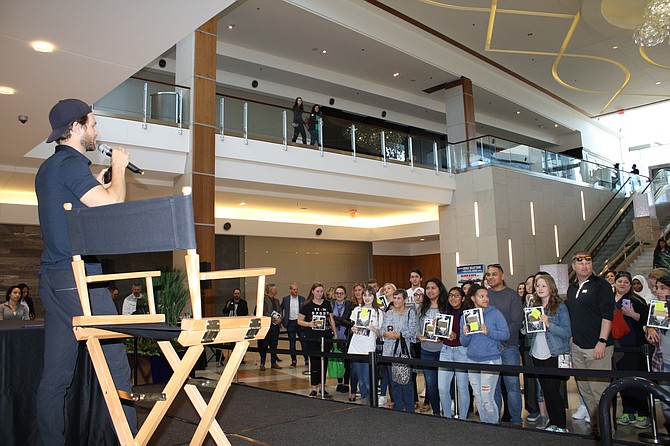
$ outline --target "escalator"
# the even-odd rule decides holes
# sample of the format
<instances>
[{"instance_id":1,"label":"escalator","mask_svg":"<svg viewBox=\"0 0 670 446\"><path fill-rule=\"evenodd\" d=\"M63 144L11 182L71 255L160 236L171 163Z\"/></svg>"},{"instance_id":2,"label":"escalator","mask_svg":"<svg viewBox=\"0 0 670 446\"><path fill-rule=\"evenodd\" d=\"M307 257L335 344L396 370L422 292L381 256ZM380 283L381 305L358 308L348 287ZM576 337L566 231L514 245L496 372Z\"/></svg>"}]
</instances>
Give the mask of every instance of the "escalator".
<instances>
[{"instance_id":1,"label":"escalator","mask_svg":"<svg viewBox=\"0 0 670 446\"><path fill-rule=\"evenodd\" d=\"M584 251L592 254L593 270L597 275L608 269L616 269L625 262L629 261L632 255L640 252L649 241L642 242L635 232L633 223L635 216L633 201L635 196L653 192L655 210L661 232L670 224L670 172L661 169L655 174L653 179L646 184L636 188L635 177L628 178L575 243L570 247L561 260L561 263L570 264L574 253ZM571 271L570 279L572 280L574 272Z\"/></svg>"}]
</instances>

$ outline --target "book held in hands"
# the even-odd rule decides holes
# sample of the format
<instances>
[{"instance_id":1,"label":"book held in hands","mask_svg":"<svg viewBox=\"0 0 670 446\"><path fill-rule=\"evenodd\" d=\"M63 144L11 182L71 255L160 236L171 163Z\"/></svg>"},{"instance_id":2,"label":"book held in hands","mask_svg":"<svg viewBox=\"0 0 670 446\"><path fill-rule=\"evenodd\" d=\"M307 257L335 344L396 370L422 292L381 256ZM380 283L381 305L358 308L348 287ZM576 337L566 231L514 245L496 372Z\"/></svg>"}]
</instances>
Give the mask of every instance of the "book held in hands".
<instances>
[{"instance_id":1,"label":"book held in hands","mask_svg":"<svg viewBox=\"0 0 670 446\"><path fill-rule=\"evenodd\" d=\"M356 319L355 326L361 328L368 328L370 324L372 311L368 308L362 307L359 311Z\"/></svg>"},{"instance_id":2,"label":"book held in hands","mask_svg":"<svg viewBox=\"0 0 670 446\"><path fill-rule=\"evenodd\" d=\"M467 334L483 333L482 325L484 324L483 318L483 312L481 308L472 308L463 310L463 315L465 324L468 328Z\"/></svg>"},{"instance_id":3,"label":"book held in hands","mask_svg":"<svg viewBox=\"0 0 670 446\"><path fill-rule=\"evenodd\" d=\"M436 315L435 326L435 338L448 338L450 334L453 330L453 315L439 313Z\"/></svg>"},{"instance_id":4,"label":"book held in hands","mask_svg":"<svg viewBox=\"0 0 670 446\"><path fill-rule=\"evenodd\" d=\"M422 333L425 341L436 341L435 334L435 321L432 319L425 319L423 322L423 328Z\"/></svg>"},{"instance_id":5,"label":"book held in hands","mask_svg":"<svg viewBox=\"0 0 670 446\"><path fill-rule=\"evenodd\" d=\"M650 304L647 325L649 327L664 329L670 328L670 319L668 316L668 307L666 301L652 300Z\"/></svg>"},{"instance_id":6,"label":"book held in hands","mask_svg":"<svg viewBox=\"0 0 670 446\"><path fill-rule=\"evenodd\" d=\"M531 333L546 332L546 325L544 322L540 321L540 317L545 314L544 307L540 306L536 307L528 307L524 308L524 312L526 325L526 332Z\"/></svg>"},{"instance_id":7,"label":"book held in hands","mask_svg":"<svg viewBox=\"0 0 670 446\"><path fill-rule=\"evenodd\" d=\"M312 321L314 325L313 326L313 330L318 330L325 331L325 328L326 316L322 315L314 315Z\"/></svg>"}]
</instances>

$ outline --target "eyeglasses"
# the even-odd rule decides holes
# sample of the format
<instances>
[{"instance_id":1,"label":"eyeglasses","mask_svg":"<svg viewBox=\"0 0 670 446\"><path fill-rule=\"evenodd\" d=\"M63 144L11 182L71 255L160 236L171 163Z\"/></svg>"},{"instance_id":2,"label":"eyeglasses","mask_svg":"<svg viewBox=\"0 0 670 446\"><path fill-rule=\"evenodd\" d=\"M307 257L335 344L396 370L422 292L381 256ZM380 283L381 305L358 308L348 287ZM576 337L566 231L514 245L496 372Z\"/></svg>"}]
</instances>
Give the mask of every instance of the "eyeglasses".
<instances>
[{"instance_id":1,"label":"eyeglasses","mask_svg":"<svg viewBox=\"0 0 670 446\"><path fill-rule=\"evenodd\" d=\"M578 256L573 258L573 261L576 262L580 262L585 261L590 262L592 259L592 257L587 255L588 256Z\"/></svg>"},{"instance_id":2,"label":"eyeglasses","mask_svg":"<svg viewBox=\"0 0 670 446\"><path fill-rule=\"evenodd\" d=\"M461 298L464 297L460 294L458 293L451 293L447 296L452 297L456 297Z\"/></svg>"},{"instance_id":3,"label":"eyeglasses","mask_svg":"<svg viewBox=\"0 0 670 446\"><path fill-rule=\"evenodd\" d=\"M333 294L338 295L343 295L347 293L342 292L336 292Z\"/></svg>"}]
</instances>

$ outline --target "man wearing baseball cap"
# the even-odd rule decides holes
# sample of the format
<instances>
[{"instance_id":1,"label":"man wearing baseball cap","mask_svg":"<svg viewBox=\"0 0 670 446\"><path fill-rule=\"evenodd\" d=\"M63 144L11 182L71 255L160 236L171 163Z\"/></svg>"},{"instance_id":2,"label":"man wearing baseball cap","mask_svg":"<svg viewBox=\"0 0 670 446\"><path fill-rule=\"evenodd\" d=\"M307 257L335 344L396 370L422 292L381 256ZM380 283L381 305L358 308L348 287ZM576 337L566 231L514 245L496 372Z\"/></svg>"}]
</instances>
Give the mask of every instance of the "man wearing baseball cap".
<instances>
[{"instance_id":1,"label":"man wearing baseball cap","mask_svg":"<svg viewBox=\"0 0 670 446\"><path fill-rule=\"evenodd\" d=\"M54 152L41 166L35 178L35 189L38 199L38 212L44 245L39 272L40 295L45 311L45 340L43 373L38 390L37 423L44 446L66 445L64 407L66 390L72 386L77 357L78 346L72 330L72 318L83 314L71 266L72 252L66 225L63 204L69 202L75 207L91 207L123 202L125 198L125 173L129 158L125 149L114 147L111 160L112 178L110 183L103 185L102 178L106 169L94 177L90 170L90 162L84 153L96 150L97 123L90 106L78 99L66 99L58 102L50 111L49 118L52 130L46 142L58 142ZM123 342L113 342L102 346L116 385L120 390L131 391L130 370ZM92 311L96 314L118 314L105 287L89 289ZM136 414L132 405L123 406L132 430L136 431ZM85 263L88 274L102 274L101 264L94 259Z\"/></svg>"}]
</instances>

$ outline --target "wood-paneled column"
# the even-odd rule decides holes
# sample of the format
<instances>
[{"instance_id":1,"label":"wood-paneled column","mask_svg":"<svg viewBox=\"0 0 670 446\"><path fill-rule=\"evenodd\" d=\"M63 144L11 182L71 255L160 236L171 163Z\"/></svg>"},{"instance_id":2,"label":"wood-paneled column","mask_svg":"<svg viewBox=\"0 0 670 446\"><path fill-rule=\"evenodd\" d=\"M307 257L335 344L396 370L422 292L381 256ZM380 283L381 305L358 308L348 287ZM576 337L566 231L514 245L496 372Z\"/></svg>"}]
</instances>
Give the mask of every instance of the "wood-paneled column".
<instances>
[{"instance_id":1,"label":"wood-paneled column","mask_svg":"<svg viewBox=\"0 0 670 446\"><path fill-rule=\"evenodd\" d=\"M215 201L215 141L216 125L215 121L216 109L216 52L217 38L216 19L212 18L194 32L194 80L192 88L193 104L192 114L193 120L191 128L192 136L192 178L193 200L197 247L202 269L207 264L213 269L215 262L215 219L214 215ZM202 295L204 307L203 312L204 317L216 315L214 288L203 289Z\"/></svg>"}]
</instances>

